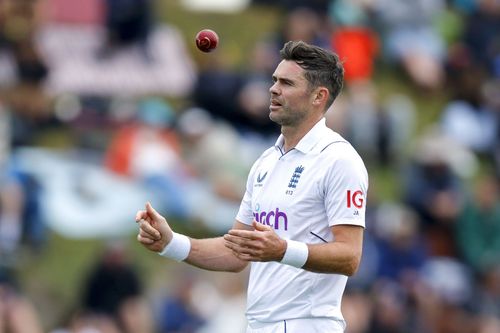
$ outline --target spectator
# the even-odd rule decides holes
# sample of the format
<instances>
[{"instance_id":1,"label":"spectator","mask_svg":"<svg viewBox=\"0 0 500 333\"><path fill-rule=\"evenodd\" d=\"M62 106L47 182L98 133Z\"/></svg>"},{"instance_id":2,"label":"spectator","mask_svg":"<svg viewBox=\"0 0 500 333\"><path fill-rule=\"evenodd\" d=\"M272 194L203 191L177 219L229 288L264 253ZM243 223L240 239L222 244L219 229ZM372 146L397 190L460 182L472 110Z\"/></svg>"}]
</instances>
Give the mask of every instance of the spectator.
<instances>
[{"instance_id":1,"label":"spectator","mask_svg":"<svg viewBox=\"0 0 500 333\"><path fill-rule=\"evenodd\" d=\"M363 81L359 80L350 84L343 99L346 104L346 134L352 141L354 145L368 161L384 166L390 166L401 162L414 131L415 107L407 95L389 95L383 100L375 84L371 81Z\"/></svg>"},{"instance_id":2,"label":"spectator","mask_svg":"<svg viewBox=\"0 0 500 333\"><path fill-rule=\"evenodd\" d=\"M436 257L427 261L420 271L420 279L417 286L413 290L413 297L418 308L420 331L428 330L432 332L454 333L461 332L475 332L473 319L471 312L466 308L471 299L475 296L472 283L473 281L470 269L455 258Z\"/></svg>"},{"instance_id":3,"label":"spectator","mask_svg":"<svg viewBox=\"0 0 500 333\"><path fill-rule=\"evenodd\" d=\"M194 107L186 110L180 115L177 123L179 131L182 136L183 148L183 153L182 157L192 172L182 185L182 194L185 198L190 218L196 221L200 221L212 232L219 233L224 231L229 227L228 222L238 208L238 199L244 190L246 172L250 169L251 161L254 156L251 147L245 144L241 137L232 126L223 120L214 118L204 109ZM205 214L209 209L212 214Z\"/></svg>"},{"instance_id":4,"label":"spectator","mask_svg":"<svg viewBox=\"0 0 500 333\"><path fill-rule=\"evenodd\" d=\"M462 72L456 76L454 80L453 91L454 95L445 107L441 115L441 125L444 133L457 142L476 153L491 158L493 149L498 131L498 127L497 120L498 114L489 102L489 97L485 91L484 74L477 70L471 69Z\"/></svg>"},{"instance_id":5,"label":"spectator","mask_svg":"<svg viewBox=\"0 0 500 333\"><path fill-rule=\"evenodd\" d=\"M162 209L167 209L173 216L186 217L187 211L183 196L178 194L182 181L184 171L184 164L180 155L180 143L173 126L175 117L174 111L169 104L160 99L152 98L139 102L137 113L137 121L129 126L121 127L111 141L106 153L105 164L109 169L121 175L127 176L141 183L152 192L152 196L161 203Z\"/></svg>"},{"instance_id":6,"label":"spectator","mask_svg":"<svg viewBox=\"0 0 500 333\"><path fill-rule=\"evenodd\" d=\"M369 332L370 323L372 319L374 305L368 293L357 290L352 290L348 288L344 296L342 303L342 311L349 324L346 328L346 333L365 333Z\"/></svg>"},{"instance_id":7,"label":"spectator","mask_svg":"<svg viewBox=\"0 0 500 333\"><path fill-rule=\"evenodd\" d=\"M457 243L460 249L460 253L467 264L478 273L487 271L500 264L500 199L497 180L491 175L487 175L482 177L475 185L473 196L466 201L458 217L456 231Z\"/></svg>"},{"instance_id":8,"label":"spectator","mask_svg":"<svg viewBox=\"0 0 500 333\"><path fill-rule=\"evenodd\" d=\"M411 322L412 312L408 311L407 304L408 298L405 292L398 283L383 281L375 286L373 289L374 304L373 305L373 313L368 331L370 333L403 333L411 328L410 324Z\"/></svg>"},{"instance_id":9,"label":"spectator","mask_svg":"<svg viewBox=\"0 0 500 333\"><path fill-rule=\"evenodd\" d=\"M18 167L17 162L11 151L16 143L16 138L19 134L19 128L14 125L13 118L5 109L0 109L0 132L2 144L0 155L0 256L2 263L16 265L19 249L22 244L28 245L33 249L40 250L45 238L45 230L40 211L40 186L34 177L23 171Z\"/></svg>"},{"instance_id":10,"label":"spectator","mask_svg":"<svg viewBox=\"0 0 500 333\"><path fill-rule=\"evenodd\" d=\"M108 245L96 265L92 270L86 280L83 289L82 307L85 311L98 317L102 316L108 318L115 323L119 330L125 333L153 333L152 314L148 306L143 299L141 282L134 268L128 261L123 244L117 243L113 243Z\"/></svg>"},{"instance_id":11,"label":"spectator","mask_svg":"<svg viewBox=\"0 0 500 333\"><path fill-rule=\"evenodd\" d=\"M159 332L164 333L194 333L205 324L205 320L197 310L193 303L193 289L195 282L192 277L183 276L178 285L173 288L174 291L163 300L159 308Z\"/></svg>"},{"instance_id":12,"label":"spectator","mask_svg":"<svg viewBox=\"0 0 500 333\"><path fill-rule=\"evenodd\" d=\"M153 8L153 4L151 0L105 0L105 24L107 35L107 39L100 52L100 57L106 57L112 54L115 48L119 48L133 44L139 45L145 60L152 61L152 55L148 43L148 38L153 26L153 20L152 16Z\"/></svg>"},{"instance_id":13,"label":"spectator","mask_svg":"<svg viewBox=\"0 0 500 333\"><path fill-rule=\"evenodd\" d=\"M476 11L467 17L463 38L468 56L470 57L470 67L477 66L496 77L500 77L500 49L498 45L498 31L500 31L500 4L494 0L477 0L478 7Z\"/></svg>"},{"instance_id":14,"label":"spectator","mask_svg":"<svg viewBox=\"0 0 500 333\"><path fill-rule=\"evenodd\" d=\"M330 19L334 26L330 41L332 49L336 51L344 62L345 74L345 79L347 83L360 80L363 81L372 79L374 70L374 63L379 51L379 40L376 31L371 27L368 17L370 9L366 3L351 1L339 0L341 1L333 1L330 7Z\"/></svg>"},{"instance_id":15,"label":"spectator","mask_svg":"<svg viewBox=\"0 0 500 333\"><path fill-rule=\"evenodd\" d=\"M180 115L177 123L183 144L183 158L194 172L195 176L211 183L214 194L233 201L238 202L240 197L244 190L246 175L251 166L252 156L244 156L250 153L243 147L241 138L234 128L223 120L214 120L206 110L194 107L186 110Z\"/></svg>"},{"instance_id":16,"label":"spectator","mask_svg":"<svg viewBox=\"0 0 500 333\"><path fill-rule=\"evenodd\" d=\"M219 59L210 57L206 66L201 69L198 75L196 84L193 90L193 94L192 99L196 105L206 110L215 117L226 120L234 126L238 126L238 108L236 99L232 98L228 98L228 96L236 96L242 85L242 80L240 76Z\"/></svg>"},{"instance_id":17,"label":"spectator","mask_svg":"<svg viewBox=\"0 0 500 333\"><path fill-rule=\"evenodd\" d=\"M453 256L457 255L453 234L456 222L463 200L463 192L464 184L459 172L463 172L463 168L467 168L468 159L472 158L453 141L439 134L432 132L423 136L418 143L416 151L405 176L406 181L403 194L404 202L416 211L422 224L422 230L428 242L430 255L438 255Z\"/></svg>"},{"instance_id":18,"label":"spectator","mask_svg":"<svg viewBox=\"0 0 500 333\"><path fill-rule=\"evenodd\" d=\"M431 1L421 0L411 1L389 0L376 0L374 10L382 25L382 37L384 41L387 57L397 65L401 66L418 87L434 90L443 84L445 47L443 39L434 28L433 20L444 8L444 1L440 0Z\"/></svg>"},{"instance_id":19,"label":"spectator","mask_svg":"<svg viewBox=\"0 0 500 333\"><path fill-rule=\"evenodd\" d=\"M475 312L477 314L478 322L477 332L484 333L491 333L499 331L500 327L500 265L493 265L486 269L479 275L478 284L478 289L475 295L477 296L472 299L474 313Z\"/></svg>"},{"instance_id":20,"label":"spectator","mask_svg":"<svg viewBox=\"0 0 500 333\"><path fill-rule=\"evenodd\" d=\"M378 274L380 278L387 279L402 283L406 279L413 278L424 264L428 256L425 242L422 238L419 228L418 216L409 208L395 204L385 204L378 208L375 232L378 237L378 248L380 261Z\"/></svg>"},{"instance_id":21,"label":"spectator","mask_svg":"<svg viewBox=\"0 0 500 333\"><path fill-rule=\"evenodd\" d=\"M22 188L19 183L15 181L15 178L9 177L11 179L3 180L1 181L0 192L0 256L3 262L11 262L16 253L21 241L23 224L24 197L24 193Z\"/></svg>"},{"instance_id":22,"label":"spectator","mask_svg":"<svg viewBox=\"0 0 500 333\"><path fill-rule=\"evenodd\" d=\"M22 1L6 0L0 10L0 48L11 54L15 65L15 77L16 83L32 85L38 86L46 77L48 73L48 68L40 56L36 47L35 39L37 26L36 15L36 7L34 1Z\"/></svg>"},{"instance_id":23,"label":"spectator","mask_svg":"<svg viewBox=\"0 0 500 333\"><path fill-rule=\"evenodd\" d=\"M268 107L269 99L269 83L271 80L273 70L278 61L273 43L267 40L261 40L254 45L252 51L249 56L249 65L245 75L241 80L241 86L238 91L237 100L238 120L236 126L239 132L250 140L260 138L266 140L273 140L279 134L279 128L269 118L269 111Z\"/></svg>"},{"instance_id":24,"label":"spectator","mask_svg":"<svg viewBox=\"0 0 500 333\"><path fill-rule=\"evenodd\" d=\"M320 12L316 12L306 6L302 7L296 7L286 13L280 33L276 41L276 47L279 48L286 41L302 41L328 49L330 49L329 37L329 32L323 21L323 17L320 16Z\"/></svg>"}]
</instances>

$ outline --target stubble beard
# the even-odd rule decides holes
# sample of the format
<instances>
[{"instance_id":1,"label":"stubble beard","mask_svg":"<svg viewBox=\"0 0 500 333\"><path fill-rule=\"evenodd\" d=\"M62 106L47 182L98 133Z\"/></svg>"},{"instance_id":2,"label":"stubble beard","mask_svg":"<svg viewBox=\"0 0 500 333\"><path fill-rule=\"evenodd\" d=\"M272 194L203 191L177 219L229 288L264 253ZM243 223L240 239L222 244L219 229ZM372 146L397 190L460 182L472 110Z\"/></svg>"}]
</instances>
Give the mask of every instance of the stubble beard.
<instances>
[{"instance_id":1,"label":"stubble beard","mask_svg":"<svg viewBox=\"0 0 500 333\"><path fill-rule=\"evenodd\" d=\"M272 121L276 123L282 127L286 126L287 127L291 127L299 125L306 117L306 113L302 111L295 110L291 110L288 108L282 107L281 114L277 114L273 115L273 112L270 112L269 117Z\"/></svg>"}]
</instances>

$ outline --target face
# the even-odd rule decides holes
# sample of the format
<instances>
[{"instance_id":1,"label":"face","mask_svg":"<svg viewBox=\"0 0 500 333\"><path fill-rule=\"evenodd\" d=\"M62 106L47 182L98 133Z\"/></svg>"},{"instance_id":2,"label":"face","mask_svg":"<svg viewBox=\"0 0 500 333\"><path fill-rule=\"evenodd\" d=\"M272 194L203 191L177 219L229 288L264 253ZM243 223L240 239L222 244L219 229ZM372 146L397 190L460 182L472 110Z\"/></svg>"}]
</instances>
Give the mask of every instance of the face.
<instances>
[{"instance_id":1,"label":"face","mask_svg":"<svg viewBox=\"0 0 500 333\"><path fill-rule=\"evenodd\" d=\"M273 75L273 79L274 83L269 90L271 94L270 115L269 116L271 120L282 126L294 126L300 124L310 113L310 107L312 100L312 93L309 87L308 82L304 76L304 70L296 63L292 61L283 60L277 67Z\"/></svg>"}]
</instances>

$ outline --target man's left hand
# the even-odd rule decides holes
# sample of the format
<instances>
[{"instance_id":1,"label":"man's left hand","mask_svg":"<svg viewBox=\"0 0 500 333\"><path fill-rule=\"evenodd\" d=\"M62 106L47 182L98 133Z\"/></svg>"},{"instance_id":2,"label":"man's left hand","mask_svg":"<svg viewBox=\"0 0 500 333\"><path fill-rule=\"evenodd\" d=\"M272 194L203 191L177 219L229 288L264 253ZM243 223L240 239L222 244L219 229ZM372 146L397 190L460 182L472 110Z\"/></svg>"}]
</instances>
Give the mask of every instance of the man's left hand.
<instances>
[{"instance_id":1,"label":"man's left hand","mask_svg":"<svg viewBox=\"0 0 500 333\"><path fill-rule=\"evenodd\" d=\"M228 234L224 235L225 246L230 249L237 258L247 261L280 261L283 257L287 247L286 241L278 236L270 226L253 221L254 230L249 230L233 229L229 230Z\"/></svg>"}]
</instances>

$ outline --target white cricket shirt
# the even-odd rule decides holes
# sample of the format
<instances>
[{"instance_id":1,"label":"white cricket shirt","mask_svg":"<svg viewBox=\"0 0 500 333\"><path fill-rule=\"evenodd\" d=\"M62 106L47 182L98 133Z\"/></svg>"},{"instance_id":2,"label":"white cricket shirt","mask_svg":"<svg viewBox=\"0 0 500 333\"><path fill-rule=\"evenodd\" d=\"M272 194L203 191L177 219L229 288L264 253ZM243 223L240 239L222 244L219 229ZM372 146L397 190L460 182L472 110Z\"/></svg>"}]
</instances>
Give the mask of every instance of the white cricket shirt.
<instances>
[{"instance_id":1,"label":"white cricket shirt","mask_svg":"<svg viewBox=\"0 0 500 333\"><path fill-rule=\"evenodd\" d=\"M363 161L351 145L342 137L327 127L324 117L305 135L295 148L284 154L283 148L283 136L279 137L275 146L266 150L254 164L249 174L245 192L236 219L244 224L251 225L254 220L271 226L280 237L312 244L333 241L331 227L340 224L365 226L366 195L368 187L368 176ZM341 300L347 280L347 275L315 273L276 262L252 262L249 281L246 315L249 323L272 322L297 318L327 317L344 322L341 312Z\"/></svg>"}]
</instances>

